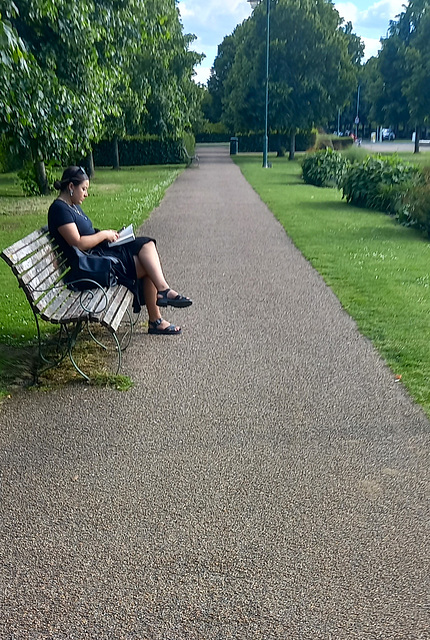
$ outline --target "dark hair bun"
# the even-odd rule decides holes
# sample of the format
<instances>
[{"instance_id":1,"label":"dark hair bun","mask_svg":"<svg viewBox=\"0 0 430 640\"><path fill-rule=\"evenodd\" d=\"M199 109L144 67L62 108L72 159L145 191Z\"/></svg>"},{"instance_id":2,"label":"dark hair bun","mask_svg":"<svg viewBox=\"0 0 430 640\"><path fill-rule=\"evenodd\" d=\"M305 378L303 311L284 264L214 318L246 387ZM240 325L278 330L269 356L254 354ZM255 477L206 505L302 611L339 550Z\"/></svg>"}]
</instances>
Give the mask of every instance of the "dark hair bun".
<instances>
[{"instance_id":1,"label":"dark hair bun","mask_svg":"<svg viewBox=\"0 0 430 640\"><path fill-rule=\"evenodd\" d=\"M56 190L60 190L62 185L61 186L61 182L58 180L56 180L53 185Z\"/></svg>"}]
</instances>

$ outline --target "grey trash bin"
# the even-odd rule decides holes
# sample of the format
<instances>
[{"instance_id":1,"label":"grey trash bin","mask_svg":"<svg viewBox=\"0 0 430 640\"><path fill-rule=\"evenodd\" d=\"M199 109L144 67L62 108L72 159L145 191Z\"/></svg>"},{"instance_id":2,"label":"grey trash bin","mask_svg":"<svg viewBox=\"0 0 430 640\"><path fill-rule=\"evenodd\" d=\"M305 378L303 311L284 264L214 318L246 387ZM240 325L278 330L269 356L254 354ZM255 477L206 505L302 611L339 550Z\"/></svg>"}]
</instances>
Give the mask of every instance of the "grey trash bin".
<instances>
[{"instance_id":1,"label":"grey trash bin","mask_svg":"<svg viewBox=\"0 0 430 640\"><path fill-rule=\"evenodd\" d=\"M238 152L238 138L236 137L231 137L230 140L230 155L236 155Z\"/></svg>"}]
</instances>

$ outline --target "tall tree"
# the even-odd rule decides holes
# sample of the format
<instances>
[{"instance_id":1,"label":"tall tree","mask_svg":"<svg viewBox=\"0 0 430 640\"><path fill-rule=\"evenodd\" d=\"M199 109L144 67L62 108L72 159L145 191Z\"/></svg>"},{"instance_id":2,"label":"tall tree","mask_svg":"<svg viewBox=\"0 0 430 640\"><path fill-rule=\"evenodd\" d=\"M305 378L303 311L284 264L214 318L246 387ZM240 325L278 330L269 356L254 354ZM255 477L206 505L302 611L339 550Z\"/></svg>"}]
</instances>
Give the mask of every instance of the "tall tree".
<instances>
[{"instance_id":1,"label":"tall tree","mask_svg":"<svg viewBox=\"0 0 430 640\"><path fill-rule=\"evenodd\" d=\"M411 121L415 127L415 151L419 152L419 140L422 125L427 126L430 124L430 3L426 2L421 13L420 18L413 31L406 53L406 64L408 73L403 83L403 92L408 103Z\"/></svg>"},{"instance_id":2,"label":"tall tree","mask_svg":"<svg viewBox=\"0 0 430 640\"><path fill-rule=\"evenodd\" d=\"M16 102L27 117L2 120L2 129L14 140L30 152L38 170L41 191L46 190L46 179L44 175L44 161L53 158L61 162L74 154L82 156L91 148L92 141L100 136L105 116L117 110L114 90L120 76L126 50L134 36L135 15L144 0L76 0L72 4L65 0L15 0L15 9L10 18L14 29L24 43L28 56L30 69L28 73L15 73L9 92L10 96L16 96Z\"/></svg>"},{"instance_id":3,"label":"tall tree","mask_svg":"<svg viewBox=\"0 0 430 640\"><path fill-rule=\"evenodd\" d=\"M217 55L214 62L208 82L208 91L212 99L210 118L210 122L220 122L223 114L223 107L225 96L225 84L234 62L237 49L240 42L243 31L242 25L238 25L232 35L226 36L218 47Z\"/></svg>"},{"instance_id":4,"label":"tall tree","mask_svg":"<svg viewBox=\"0 0 430 640\"><path fill-rule=\"evenodd\" d=\"M291 139L290 158L294 157L294 141L297 130L320 124L335 113L347 100L356 83L357 63L351 59L349 34L341 29L342 22L332 3L327 0L272 0L271 11L269 103L269 122L271 131L289 132ZM265 45L266 14L264 6L259 5L240 33L242 38L238 45L234 61L225 83L224 118L227 124L237 131L261 130L264 119Z\"/></svg>"},{"instance_id":5,"label":"tall tree","mask_svg":"<svg viewBox=\"0 0 430 640\"><path fill-rule=\"evenodd\" d=\"M428 61L430 0L410 0L396 20L391 21L388 36L382 40L382 48L373 67L373 81L369 88L373 103L372 112L373 118L382 124L390 125L395 128L399 125L408 123L416 128L416 146L414 150L419 151L419 132L420 126L427 123L430 111L428 89L430 81Z\"/></svg>"}]
</instances>

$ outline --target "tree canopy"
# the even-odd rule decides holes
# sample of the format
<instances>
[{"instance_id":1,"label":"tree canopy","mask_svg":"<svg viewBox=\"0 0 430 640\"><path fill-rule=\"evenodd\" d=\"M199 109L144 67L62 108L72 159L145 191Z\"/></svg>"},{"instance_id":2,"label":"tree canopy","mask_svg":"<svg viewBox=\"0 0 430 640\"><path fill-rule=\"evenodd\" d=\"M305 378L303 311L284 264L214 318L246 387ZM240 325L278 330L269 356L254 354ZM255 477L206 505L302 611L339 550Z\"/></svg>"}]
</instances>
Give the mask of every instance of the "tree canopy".
<instances>
[{"instance_id":1,"label":"tree canopy","mask_svg":"<svg viewBox=\"0 0 430 640\"><path fill-rule=\"evenodd\" d=\"M358 64L364 51L360 40L347 28L342 28L342 20L331 2L327 0L271 0L270 42L269 107L270 130L294 133L297 129L308 128L323 123L348 101L352 90L356 87ZM219 49L208 86L216 105L222 104L222 118L231 129L240 132L263 130L265 98L266 23L265 2L254 9L251 17L238 27L232 35L225 39Z\"/></svg>"},{"instance_id":2,"label":"tree canopy","mask_svg":"<svg viewBox=\"0 0 430 640\"><path fill-rule=\"evenodd\" d=\"M151 133L179 136L198 116L201 95L192 79L195 66L202 58L188 49L193 36L184 34L175 0L76 0L72 3L62 0L0 0L0 131L14 144L27 150L36 163L54 159L61 162L73 155L85 155L102 134Z\"/></svg>"},{"instance_id":3,"label":"tree canopy","mask_svg":"<svg viewBox=\"0 0 430 640\"><path fill-rule=\"evenodd\" d=\"M371 117L377 122L397 128L408 124L419 131L421 126L430 125L430 0L410 0L396 19L391 22L387 37L381 41L382 47L378 57L367 61L365 76L369 100Z\"/></svg>"}]
</instances>

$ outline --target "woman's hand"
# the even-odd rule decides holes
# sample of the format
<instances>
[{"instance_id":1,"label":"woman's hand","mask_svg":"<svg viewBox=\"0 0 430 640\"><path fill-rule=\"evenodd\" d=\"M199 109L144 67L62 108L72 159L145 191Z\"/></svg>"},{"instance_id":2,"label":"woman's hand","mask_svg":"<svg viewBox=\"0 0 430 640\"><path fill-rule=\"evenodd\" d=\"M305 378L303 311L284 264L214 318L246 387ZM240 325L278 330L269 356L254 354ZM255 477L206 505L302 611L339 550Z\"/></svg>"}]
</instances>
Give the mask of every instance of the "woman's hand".
<instances>
[{"instance_id":1,"label":"woman's hand","mask_svg":"<svg viewBox=\"0 0 430 640\"><path fill-rule=\"evenodd\" d=\"M119 236L118 232L114 230L106 230L102 232L105 236L105 240L106 240L109 242L113 242L117 240Z\"/></svg>"}]
</instances>

